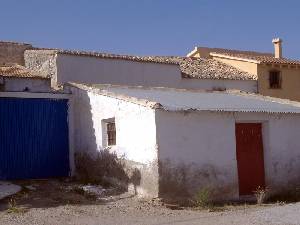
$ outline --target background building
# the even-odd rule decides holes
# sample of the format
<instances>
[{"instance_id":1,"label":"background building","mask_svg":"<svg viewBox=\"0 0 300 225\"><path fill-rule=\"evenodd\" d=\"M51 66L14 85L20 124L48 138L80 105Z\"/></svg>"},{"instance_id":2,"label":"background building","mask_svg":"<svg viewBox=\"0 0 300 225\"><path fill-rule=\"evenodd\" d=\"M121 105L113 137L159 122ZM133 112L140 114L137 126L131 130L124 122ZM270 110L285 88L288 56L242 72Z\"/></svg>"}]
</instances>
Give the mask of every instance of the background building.
<instances>
[{"instance_id":1,"label":"background building","mask_svg":"<svg viewBox=\"0 0 300 225\"><path fill-rule=\"evenodd\" d=\"M258 82L257 92L263 95L276 97L300 101L300 61L284 58L282 51L282 40L278 38L273 40L274 48L274 54L248 51L242 51L236 50L215 48L197 47L187 55L190 57L203 58L208 58L220 61L236 68L242 71L255 75Z\"/></svg>"}]
</instances>

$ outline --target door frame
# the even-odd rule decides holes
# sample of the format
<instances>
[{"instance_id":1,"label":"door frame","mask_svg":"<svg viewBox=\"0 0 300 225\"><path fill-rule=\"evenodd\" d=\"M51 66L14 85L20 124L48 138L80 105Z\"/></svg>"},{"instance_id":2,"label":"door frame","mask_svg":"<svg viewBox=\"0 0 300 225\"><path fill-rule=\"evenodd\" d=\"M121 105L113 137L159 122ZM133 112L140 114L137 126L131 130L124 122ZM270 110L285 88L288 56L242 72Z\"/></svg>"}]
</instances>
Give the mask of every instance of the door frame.
<instances>
[{"instance_id":1,"label":"door frame","mask_svg":"<svg viewBox=\"0 0 300 225\"><path fill-rule=\"evenodd\" d=\"M35 98L44 99L42 98L51 99L64 99L68 100L67 106L68 108L68 118L67 118L69 133L68 131L69 139L69 160L70 176L73 176L75 173L75 166L74 151L75 153L74 144L74 102L73 98L71 94L63 93L44 93L24 92L0 92L0 98L22 98L26 99L27 98Z\"/></svg>"},{"instance_id":2,"label":"door frame","mask_svg":"<svg viewBox=\"0 0 300 225\"><path fill-rule=\"evenodd\" d=\"M264 170L264 183L265 187L267 187L266 164L266 152L268 149L268 144L267 144L269 140L268 138L269 134L268 127L268 121L266 120L235 120L234 126L235 144L235 148L236 164L237 174L236 172L237 177L237 181L238 195L240 198L248 195L240 195L240 191L239 174L238 170L239 170L238 166L237 151L236 132L236 124L243 123L253 123L255 124L260 123L261 125L262 144L262 149Z\"/></svg>"}]
</instances>

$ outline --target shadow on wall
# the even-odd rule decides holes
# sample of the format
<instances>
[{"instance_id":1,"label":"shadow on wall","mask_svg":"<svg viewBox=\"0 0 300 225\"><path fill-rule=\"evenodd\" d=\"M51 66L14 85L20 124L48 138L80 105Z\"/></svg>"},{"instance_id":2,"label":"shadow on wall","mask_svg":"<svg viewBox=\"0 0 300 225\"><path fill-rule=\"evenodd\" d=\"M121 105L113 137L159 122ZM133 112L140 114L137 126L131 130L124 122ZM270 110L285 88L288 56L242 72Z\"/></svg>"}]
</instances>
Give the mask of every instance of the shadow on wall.
<instances>
[{"instance_id":1,"label":"shadow on wall","mask_svg":"<svg viewBox=\"0 0 300 225\"><path fill-rule=\"evenodd\" d=\"M135 194L141 196L139 197L148 198L158 197L158 174L157 161L150 162L146 164L130 160L126 160L125 162L126 166L126 170L129 175L130 179L130 183L129 184L134 187Z\"/></svg>"},{"instance_id":2,"label":"shadow on wall","mask_svg":"<svg viewBox=\"0 0 300 225\"><path fill-rule=\"evenodd\" d=\"M75 153L84 152L95 156L97 152L97 147L96 136L93 121L92 109L90 99L87 92L76 88L72 88L72 92L74 96L74 131Z\"/></svg>"},{"instance_id":3,"label":"shadow on wall","mask_svg":"<svg viewBox=\"0 0 300 225\"><path fill-rule=\"evenodd\" d=\"M88 154L84 153L77 153L75 156L76 173L76 177L81 183L88 184L99 184L106 188L111 187L116 188L120 194L128 191L129 184L132 184L134 187L134 195L138 194L137 188L141 183L141 174L140 170L136 168L128 167L125 159L118 157L116 153L110 151L109 147L108 149L104 149L96 153L96 156L92 156Z\"/></svg>"},{"instance_id":4,"label":"shadow on wall","mask_svg":"<svg viewBox=\"0 0 300 225\"><path fill-rule=\"evenodd\" d=\"M137 195L138 195L137 187L141 185L141 174L140 170L139 170L136 168L135 167L132 171L129 181L132 185L133 183L134 189L134 194Z\"/></svg>"},{"instance_id":5,"label":"shadow on wall","mask_svg":"<svg viewBox=\"0 0 300 225\"><path fill-rule=\"evenodd\" d=\"M117 154L110 152L110 149L105 149L96 153L96 156L92 156L86 153L76 153L75 156L76 174L76 178L83 183L88 184L100 184L105 187L115 186L125 190L127 190L127 185L129 181L129 178L125 170L125 165L122 159L118 158Z\"/></svg>"},{"instance_id":6,"label":"shadow on wall","mask_svg":"<svg viewBox=\"0 0 300 225\"><path fill-rule=\"evenodd\" d=\"M124 157L118 158L118 156L108 148L99 150L98 148L94 122L93 118L91 102L88 92L76 88L72 88L75 95L74 101L75 115L76 130L75 137L75 147L76 145L75 162L76 176L81 182L85 183L100 184L105 187L111 186L118 187L122 191L127 191L129 183L133 184L135 193L137 195L137 186L140 186L141 174L137 168L132 168L127 165ZM101 122L97 121L101 124Z\"/></svg>"}]
</instances>

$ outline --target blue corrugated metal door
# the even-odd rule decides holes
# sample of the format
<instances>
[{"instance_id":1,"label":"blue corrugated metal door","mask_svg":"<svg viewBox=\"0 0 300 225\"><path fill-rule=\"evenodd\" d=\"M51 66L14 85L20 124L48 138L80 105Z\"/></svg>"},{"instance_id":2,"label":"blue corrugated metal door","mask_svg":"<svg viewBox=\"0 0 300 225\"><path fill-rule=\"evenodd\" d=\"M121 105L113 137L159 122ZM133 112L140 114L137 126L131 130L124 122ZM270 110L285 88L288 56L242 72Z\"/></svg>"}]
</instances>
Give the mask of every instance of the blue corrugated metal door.
<instances>
[{"instance_id":1,"label":"blue corrugated metal door","mask_svg":"<svg viewBox=\"0 0 300 225\"><path fill-rule=\"evenodd\" d=\"M69 172L69 152L68 129L68 105L66 99L35 99L13 98L0 98L0 179L16 179L39 178L44 178L68 176Z\"/></svg>"}]
</instances>

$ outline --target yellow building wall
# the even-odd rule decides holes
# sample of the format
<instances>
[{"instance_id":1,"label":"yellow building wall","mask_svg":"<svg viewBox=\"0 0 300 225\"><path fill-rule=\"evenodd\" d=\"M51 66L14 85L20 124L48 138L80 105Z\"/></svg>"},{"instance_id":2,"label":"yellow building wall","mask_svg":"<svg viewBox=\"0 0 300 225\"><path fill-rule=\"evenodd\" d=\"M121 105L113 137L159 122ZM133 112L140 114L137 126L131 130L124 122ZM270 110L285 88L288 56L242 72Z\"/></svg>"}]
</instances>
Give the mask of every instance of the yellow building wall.
<instances>
[{"instance_id":1,"label":"yellow building wall","mask_svg":"<svg viewBox=\"0 0 300 225\"><path fill-rule=\"evenodd\" d=\"M258 76L258 93L263 95L293 100L300 101L300 69L294 68L290 68L287 66L281 65L277 65L277 67L270 65L262 65L255 63L247 62L234 59L229 59L221 58L214 56L214 59L222 62L232 66L241 70ZM281 72L281 89L273 89L269 87L269 72L272 70L277 70Z\"/></svg>"},{"instance_id":2,"label":"yellow building wall","mask_svg":"<svg viewBox=\"0 0 300 225\"><path fill-rule=\"evenodd\" d=\"M258 92L263 95L281 98L293 100L298 101L300 101L300 69L292 68L285 68L275 67L264 65L258 65ZM269 86L269 71L275 69L281 72L281 88L279 89L271 89Z\"/></svg>"},{"instance_id":3,"label":"yellow building wall","mask_svg":"<svg viewBox=\"0 0 300 225\"><path fill-rule=\"evenodd\" d=\"M253 74L258 76L258 93L263 95L298 101L300 101L300 68L292 68L287 65L263 65L255 63L243 61L235 59L229 59L216 56L212 56L212 58L221 62L225 63L243 71ZM269 72L272 70L277 70L281 72L281 89L273 89L269 87Z\"/></svg>"},{"instance_id":4,"label":"yellow building wall","mask_svg":"<svg viewBox=\"0 0 300 225\"><path fill-rule=\"evenodd\" d=\"M194 54L193 57L198 58L202 57L199 52L198 52Z\"/></svg>"},{"instance_id":5,"label":"yellow building wall","mask_svg":"<svg viewBox=\"0 0 300 225\"><path fill-rule=\"evenodd\" d=\"M252 74L257 75L257 64L255 63L243 61L238 60L234 59L229 59L213 56L213 60L214 59L227 64L239 69L245 72L251 73Z\"/></svg>"}]
</instances>

